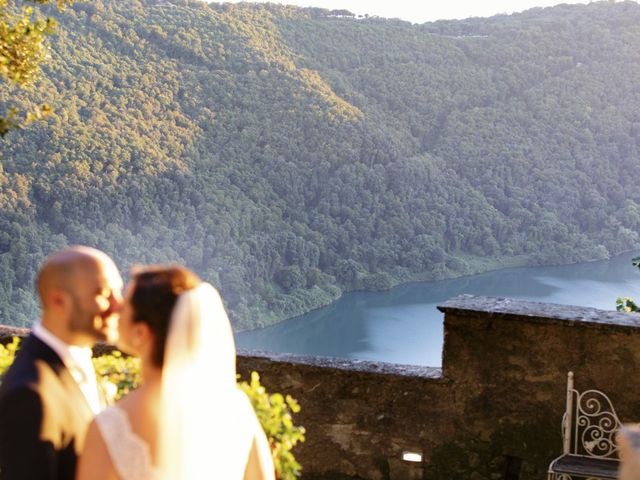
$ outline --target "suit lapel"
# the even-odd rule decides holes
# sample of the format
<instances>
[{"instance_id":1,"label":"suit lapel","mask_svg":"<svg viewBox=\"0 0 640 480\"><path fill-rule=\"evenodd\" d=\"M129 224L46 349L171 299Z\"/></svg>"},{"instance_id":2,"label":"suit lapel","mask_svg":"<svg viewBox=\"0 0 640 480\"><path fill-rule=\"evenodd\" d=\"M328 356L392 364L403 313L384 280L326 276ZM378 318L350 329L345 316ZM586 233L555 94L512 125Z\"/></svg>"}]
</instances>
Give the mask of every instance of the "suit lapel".
<instances>
[{"instance_id":1,"label":"suit lapel","mask_svg":"<svg viewBox=\"0 0 640 480\"><path fill-rule=\"evenodd\" d=\"M28 339L24 347L31 356L35 359L40 359L48 365L58 377L68 393L70 397L70 401L77 407L79 413L86 418L93 418L93 412L86 398L82 392L80 387L64 364L61 358L45 343L36 336L32 334Z\"/></svg>"},{"instance_id":2,"label":"suit lapel","mask_svg":"<svg viewBox=\"0 0 640 480\"><path fill-rule=\"evenodd\" d=\"M86 399L75 380L58 355L47 345L32 334L23 344L14 363L18 367L10 380L18 383L23 382L39 394L42 404L41 416L39 421L40 439L50 443L55 452L56 469L59 475L55 478L73 479L77 456L82 451L88 426L94 415Z\"/></svg>"},{"instance_id":3,"label":"suit lapel","mask_svg":"<svg viewBox=\"0 0 640 480\"><path fill-rule=\"evenodd\" d=\"M93 418L94 414L85 396L82 392L79 386L67 368L63 365L58 373L60 379L65 386L70 398L70 402L76 407L76 411L83 417L89 419Z\"/></svg>"}]
</instances>

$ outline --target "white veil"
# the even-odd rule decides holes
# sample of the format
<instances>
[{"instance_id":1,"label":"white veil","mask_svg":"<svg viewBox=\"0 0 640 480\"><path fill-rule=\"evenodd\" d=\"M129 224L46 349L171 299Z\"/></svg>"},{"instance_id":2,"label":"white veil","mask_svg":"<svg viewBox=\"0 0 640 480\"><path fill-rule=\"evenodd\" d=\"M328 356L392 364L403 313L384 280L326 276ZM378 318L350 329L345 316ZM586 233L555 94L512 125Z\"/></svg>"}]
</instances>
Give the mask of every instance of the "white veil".
<instances>
[{"instance_id":1,"label":"white veil","mask_svg":"<svg viewBox=\"0 0 640 480\"><path fill-rule=\"evenodd\" d=\"M235 346L231 328L219 294L210 284L202 283L196 288L182 293L178 298L171 319L166 342L162 381L162 398L159 445L160 470L163 480L191 480L209 478L229 480L242 479L255 433L257 421L248 399L236 386Z\"/></svg>"}]
</instances>

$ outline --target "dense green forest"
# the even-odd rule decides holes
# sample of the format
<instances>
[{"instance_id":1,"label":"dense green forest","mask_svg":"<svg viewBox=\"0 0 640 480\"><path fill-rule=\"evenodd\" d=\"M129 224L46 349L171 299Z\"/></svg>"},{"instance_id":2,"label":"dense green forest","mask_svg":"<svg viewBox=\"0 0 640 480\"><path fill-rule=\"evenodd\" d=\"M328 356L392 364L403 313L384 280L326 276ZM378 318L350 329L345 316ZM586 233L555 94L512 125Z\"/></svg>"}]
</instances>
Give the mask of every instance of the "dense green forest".
<instances>
[{"instance_id":1,"label":"dense green forest","mask_svg":"<svg viewBox=\"0 0 640 480\"><path fill-rule=\"evenodd\" d=\"M175 261L187 264L220 288L237 329L262 326L330 302L349 289L383 289L403 281L457 276L503 265L559 264L601 258L640 246L640 191L636 186L640 154L640 6L635 3L598 3L530 10L518 15L414 25L405 21L355 17L325 10L264 5L138 0L97 0L76 4L59 16L61 27L52 42L52 56L42 80L29 92L0 87L0 102L26 110L45 101L56 109L47 121L7 135L1 144L0 185L0 324L29 325L39 314L32 281L45 255L64 245L79 243L97 246L112 255L124 272L135 263Z\"/></svg>"}]
</instances>

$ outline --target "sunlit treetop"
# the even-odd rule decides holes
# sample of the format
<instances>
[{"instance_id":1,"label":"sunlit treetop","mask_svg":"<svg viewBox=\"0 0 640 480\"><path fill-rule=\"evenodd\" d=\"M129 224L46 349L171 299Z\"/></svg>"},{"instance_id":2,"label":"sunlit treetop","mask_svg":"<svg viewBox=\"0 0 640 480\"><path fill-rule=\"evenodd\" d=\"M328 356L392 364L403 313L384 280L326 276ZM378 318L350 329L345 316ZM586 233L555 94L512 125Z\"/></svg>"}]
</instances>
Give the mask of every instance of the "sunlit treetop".
<instances>
[{"instance_id":1,"label":"sunlit treetop","mask_svg":"<svg viewBox=\"0 0 640 480\"><path fill-rule=\"evenodd\" d=\"M23 87L28 87L39 77L41 64L47 59L49 51L46 36L54 33L56 26L56 20L50 17L36 17L32 6L18 6L15 2L7 0L0 0L0 76L9 83ZM5 117L0 118L0 136L4 136L11 128L18 128L32 121L43 117L50 113L51 109L47 105L43 105L35 111L27 113L23 120L19 120L19 112L15 109L9 109ZM55 4L60 12L72 4L74 0L56 0ZM49 0L34 0L30 3L41 4L55 3Z\"/></svg>"}]
</instances>

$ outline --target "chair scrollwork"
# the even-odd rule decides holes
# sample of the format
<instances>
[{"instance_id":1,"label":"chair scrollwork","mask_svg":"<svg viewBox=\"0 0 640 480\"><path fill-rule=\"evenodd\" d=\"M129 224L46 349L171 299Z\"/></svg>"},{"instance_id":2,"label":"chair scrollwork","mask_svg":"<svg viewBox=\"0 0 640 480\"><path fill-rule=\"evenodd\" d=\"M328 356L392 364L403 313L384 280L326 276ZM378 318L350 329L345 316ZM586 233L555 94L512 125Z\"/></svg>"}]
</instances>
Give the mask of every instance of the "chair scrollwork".
<instances>
[{"instance_id":1,"label":"chair scrollwork","mask_svg":"<svg viewBox=\"0 0 640 480\"><path fill-rule=\"evenodd\" d=\"M611 401L606 394L597 390L587 390L581 393L574 391L576 396L576 411L574 439L574 454L581 454L601 458L615 458L617 454L617 447L615 441L615 433L621 425Z\"/></svg>"}]
</instances>

